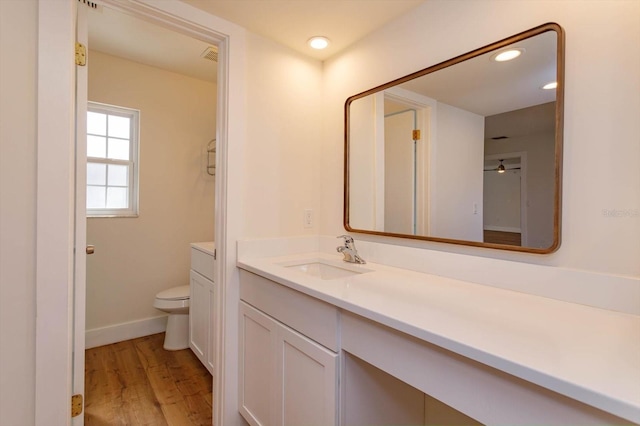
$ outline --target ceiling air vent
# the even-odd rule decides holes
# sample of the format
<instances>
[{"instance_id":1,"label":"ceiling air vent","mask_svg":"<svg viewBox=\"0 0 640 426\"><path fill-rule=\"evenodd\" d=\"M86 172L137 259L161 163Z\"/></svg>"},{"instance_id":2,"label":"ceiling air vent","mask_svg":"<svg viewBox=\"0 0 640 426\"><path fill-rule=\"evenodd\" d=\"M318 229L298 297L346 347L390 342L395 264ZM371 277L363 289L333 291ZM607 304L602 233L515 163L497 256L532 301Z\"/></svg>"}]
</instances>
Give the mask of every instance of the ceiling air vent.
<instances>
[{"instance_id":1,"label":"ceiling air vent","mask_svg":"<svg viewBox=\"0 0 640 426\"><path fill-rule=\"evenodd\" d=\"M99 5L96 3L92 1L88 0L78 0L79 3L82 3L93 9L99 9ZM101 9L100 10L101 12Z\"/></svg>"},{"instance_id":2,"label":"ceiling air vent","mask_svg":"<svg viewBox=\"0 0 640 426\"><path fill-rule=\"evenodd\" d=\"M202 58L216 62L218 61L218 52L217 47L215 47L209 46L201 55Z\"/></svg>"}]
</instances>

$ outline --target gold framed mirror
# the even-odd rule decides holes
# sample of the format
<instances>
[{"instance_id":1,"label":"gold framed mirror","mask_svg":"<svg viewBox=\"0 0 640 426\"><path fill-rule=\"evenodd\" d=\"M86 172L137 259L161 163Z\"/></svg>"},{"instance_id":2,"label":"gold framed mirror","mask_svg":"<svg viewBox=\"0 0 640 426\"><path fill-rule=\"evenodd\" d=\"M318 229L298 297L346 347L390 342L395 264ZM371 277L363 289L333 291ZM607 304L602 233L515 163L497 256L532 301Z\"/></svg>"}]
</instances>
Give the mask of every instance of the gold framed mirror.
<instances>
[{"instance_id":1,"label":"gold framed mirror","mask_svg":"<svg viewBox=\"0 0 640 426\"><path fill-rule=\"evenodd\" d=\"M556 251L560 244L564 71L564 32L558 24L548 23L480 48L350 97L345 104L344 225L346 231L542 254Z\"/></svg>"}]
</instances>

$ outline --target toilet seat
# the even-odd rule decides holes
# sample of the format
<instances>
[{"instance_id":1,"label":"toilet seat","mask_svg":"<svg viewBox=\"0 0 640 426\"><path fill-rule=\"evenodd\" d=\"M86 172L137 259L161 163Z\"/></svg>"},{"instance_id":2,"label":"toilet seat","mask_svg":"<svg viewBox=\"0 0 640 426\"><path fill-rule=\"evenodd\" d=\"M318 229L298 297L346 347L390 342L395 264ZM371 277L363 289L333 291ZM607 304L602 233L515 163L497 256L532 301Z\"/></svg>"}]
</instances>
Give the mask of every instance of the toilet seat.
<instances>
[{"instance_id":1,"label":"toilet seat","mask_svg":"<svg viewBox=\"0 0 640 426\"><path fill-rule=\"evenodd\" d=\"M185 285L167 289L160 292L156 295L153 305L156 308L171 313L187 313L190 305L190 285Z\"/></svg>"},{"instance_id":2,"label":"toilet seat","mask_svg":"<svg viewBox=\"0 0 640 426\"><path fill-rule=\"evenodd\" d=\"M182 300L189 299L190 295L190 285L185 285L183 286L179 286L168 289L160 292L156 295L156 299L167 300Z\"/></svg>"}]
</instances>

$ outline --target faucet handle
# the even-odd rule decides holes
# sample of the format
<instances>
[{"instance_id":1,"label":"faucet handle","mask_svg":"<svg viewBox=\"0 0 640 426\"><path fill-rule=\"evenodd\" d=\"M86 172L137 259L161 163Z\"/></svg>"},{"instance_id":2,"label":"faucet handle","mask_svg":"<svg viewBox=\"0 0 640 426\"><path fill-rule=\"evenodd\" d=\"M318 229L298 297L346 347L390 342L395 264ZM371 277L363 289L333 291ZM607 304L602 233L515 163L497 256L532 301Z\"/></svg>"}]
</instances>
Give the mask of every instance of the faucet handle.
<instances>
[{"instance_id":1,"label":"faucet handle","mask_svg":"<svg viewBox=\"0 0 640 426\"><path fill-rule=\"evenodd\" d=\"M347 235L342 235L337 237L338 238L343 238L345 242L345 245L353 244L354 242L353 238L351 236Z\"/></svg>"}]
</instances>

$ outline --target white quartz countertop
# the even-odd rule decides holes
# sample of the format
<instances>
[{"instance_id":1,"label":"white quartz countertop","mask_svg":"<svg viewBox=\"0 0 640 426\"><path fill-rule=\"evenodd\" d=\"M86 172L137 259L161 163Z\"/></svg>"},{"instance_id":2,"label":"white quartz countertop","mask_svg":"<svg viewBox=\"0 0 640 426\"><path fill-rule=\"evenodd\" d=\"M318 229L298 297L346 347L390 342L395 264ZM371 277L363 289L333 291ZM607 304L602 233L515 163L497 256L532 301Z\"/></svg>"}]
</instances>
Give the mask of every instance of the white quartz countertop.
<instances>
[{"instance_id":1,"label":"white quartz countertop","mask_svg":"<svg viewBox=\"0 0 640 426\"><path fill-rule=\"evenodd\" d=\"M242 258L238 262L239 267L354 313L510 374L636 423L640 423L640 316L605 310L512 291L371 263L354 267L364 269L368 272L344 278L324 280L282 265L296 261L321 259L342 266L341 256L315 252L275 257Z\"/></svg>"}]
</instances>

